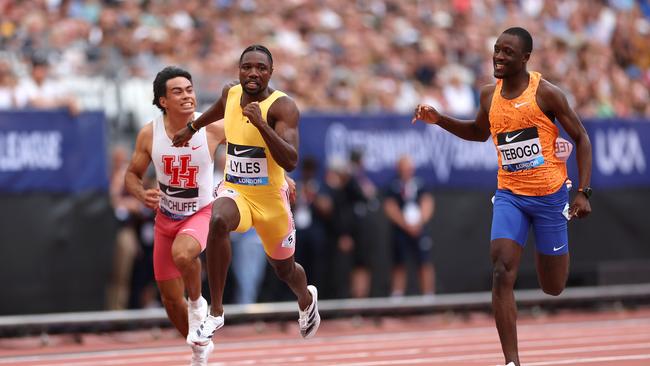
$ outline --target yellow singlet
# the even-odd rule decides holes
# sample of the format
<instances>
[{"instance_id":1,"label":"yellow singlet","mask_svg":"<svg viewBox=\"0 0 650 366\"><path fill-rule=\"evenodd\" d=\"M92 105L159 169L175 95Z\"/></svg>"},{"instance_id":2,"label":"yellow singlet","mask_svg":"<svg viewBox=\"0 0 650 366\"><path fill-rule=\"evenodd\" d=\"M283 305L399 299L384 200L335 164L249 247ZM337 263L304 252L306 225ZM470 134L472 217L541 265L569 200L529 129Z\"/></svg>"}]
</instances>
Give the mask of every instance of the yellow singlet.
<instances>
[{"instance_id":1,"label":"yellow singlet","mask_svg":"<svg viewBox=\"0 0 650 366\"><path fill-rule=\"evenodd\" d=\"M284 171L273 158L266 144L257 128L243 115L240 104L242 93L242 85L237 85L230 88L227 99L225 109L224 125L227 144L227 150L226 165L224 171L224 177L225 185L235 187L242 193L261 194L271 191L277 191L285 182ZM268 111L273 102L286 94L276 90L268 97L259 103L263 120L267 120Z\"/></svg>"},{"instance_id":2,"label":"yellow singlet","mask_svg":"<svg viewBox=\"0 0 650 366\"><path fill-rule=\"evenodd\" d=\"M237 205L240 215L240 221L236 231L245 232L253 225L264 245L266 253L273 259L284 259L294 254L295 246L295 228L288 198L288 186L285 179L285 171L273 158L259 131L243 114L241 106L242 86L238 85L230 88L226 102L224 120L224 124L227 146L226 165L224 169L224 181L217 187L217 197L231 197ZM267 121L268 111L274 101L287 94L276 91L259 103L263 119Z\"/></svg>"}]
</instances>

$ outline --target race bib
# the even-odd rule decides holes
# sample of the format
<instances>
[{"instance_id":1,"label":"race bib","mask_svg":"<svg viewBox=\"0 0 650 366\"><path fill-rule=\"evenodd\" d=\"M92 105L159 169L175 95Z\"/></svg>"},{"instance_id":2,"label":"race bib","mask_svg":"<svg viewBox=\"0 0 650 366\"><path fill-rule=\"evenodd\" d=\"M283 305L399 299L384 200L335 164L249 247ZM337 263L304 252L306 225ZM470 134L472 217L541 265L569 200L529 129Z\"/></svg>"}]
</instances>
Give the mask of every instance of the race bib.
<instances>
[{"instance_id":1,"label":"race bib","mask_svg":"<svg viewBox=\"0 0 650 366\"><path fill-rule=\"evenodd\" d=\"M544 163L544 159L537 129L536 127L532 127L523 129L501 133L497 134L497 148L501 157L501 161L502 169L512 172L530 169L540 166Z\"/></svg>"},{"instance_id":2,"label":"race bib","mask_svg":"<svg viewBox=\"0 0 650 366\"><path fill-rule=\"evenodd\" d=\"M226 169L225 174L225 180L231 183L250 186L265 185L269 185L268 170L268 164L264 148L254 146L238 145L229 143L227 149Z\"/></svg>"}]
</instances>

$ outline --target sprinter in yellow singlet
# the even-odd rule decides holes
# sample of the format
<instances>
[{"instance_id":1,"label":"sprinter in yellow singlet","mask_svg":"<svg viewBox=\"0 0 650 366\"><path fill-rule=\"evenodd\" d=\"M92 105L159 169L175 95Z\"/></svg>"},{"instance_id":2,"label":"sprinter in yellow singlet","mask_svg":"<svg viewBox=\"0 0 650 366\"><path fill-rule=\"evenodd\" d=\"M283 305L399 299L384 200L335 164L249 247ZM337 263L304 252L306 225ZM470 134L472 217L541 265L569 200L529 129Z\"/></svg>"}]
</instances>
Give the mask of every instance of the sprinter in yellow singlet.
<instances>
[{"instance_id":1,"label":"sprinter in yellow singlet","mask_svg":"<svg viewBox=\"0 0 650 366\"><path fill-rule=\"evenodd\" d=\"M519 366L516 324L516 307L513 291L523 249L531 225L536 236L536 264L539 283L545 293L558 296L566 286L569 264L567 222L571 217L583 218L590 213L591 144L585 129L574 111L570 108L562 91L541 77L540 73L527 71L526 66L531 54L533 43L531 35L523 27L508 28L498 38L494 46L493 65L496 84L483 87L480 96L480 106L475 120L463 121L442 115L431 106L419 105L416 109L413 121L420 120L437 125L463 139L475 141L486 141L491 135L497 151L499 164L498 187L494 199L490 253L493 265L492 302L495 320L507 366ZM566 184L567 177L565 161L555 156L555 146L558 135L557 119L576 144L579 180L578 191L570 206Z\"/></svg>"},{"instance_id":2,"label":"sprinter in yellow singlet","mask_svg":"<svg viewBox=\"0 0 650 366\"><path fill-rule=\"evenodd\" d=\"M288 285L297 297L299 308L299 328L303 339L314 336L321 322L317 306L317 288L308 284L304 269L294 261L295 241L295 229L289 201L285 172L294 170L298 161L298 133L299 111L294 101L282 92L268 86L273 70L273 59L270 51L262 45L252 45L244 50L239 61L239 84L225 86L220 98L207 111L176 134L173 140L174 146L182 146L202 127L223 118L227 148L227 155L223 181L217 189L217 197L213 205L207 245L207 267L211 298L211 308L210 313L197 331L188 335L187 342L192 345L208 345L214 332L223 326L224 319L222 299L228 269L231 260L230 231L246 232L252 225L261 238L268 259L278 277Z\"/></svg>"}]
</instances>

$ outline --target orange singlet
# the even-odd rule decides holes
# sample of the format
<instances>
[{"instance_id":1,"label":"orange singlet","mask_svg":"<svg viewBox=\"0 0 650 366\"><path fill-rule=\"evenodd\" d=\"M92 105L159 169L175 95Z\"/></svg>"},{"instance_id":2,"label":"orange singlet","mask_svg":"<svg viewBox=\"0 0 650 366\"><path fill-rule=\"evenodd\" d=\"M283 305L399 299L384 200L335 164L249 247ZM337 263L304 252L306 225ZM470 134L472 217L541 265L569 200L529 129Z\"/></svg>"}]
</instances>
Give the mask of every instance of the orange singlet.
<instances>
[{"instance_id":1,"label":"orange singlet","mask_svg":"<svg viewBox=\"0 0 650 366\"><path fill-rule=\"evenodd\" d=\"M501 96L502 80L497 81L489 112L490 130L497 150L500 169L498 173L498 188L511 191L516 194L528 196L542 196L557 192L567 179L566 164L555 156L555 142L559 132L557 127L542 111L536 102L536 93L542 75L537 72L530 72L529 82L528 86L521 95L513 99L506 99Z\"/></svg>"}]
</instances>

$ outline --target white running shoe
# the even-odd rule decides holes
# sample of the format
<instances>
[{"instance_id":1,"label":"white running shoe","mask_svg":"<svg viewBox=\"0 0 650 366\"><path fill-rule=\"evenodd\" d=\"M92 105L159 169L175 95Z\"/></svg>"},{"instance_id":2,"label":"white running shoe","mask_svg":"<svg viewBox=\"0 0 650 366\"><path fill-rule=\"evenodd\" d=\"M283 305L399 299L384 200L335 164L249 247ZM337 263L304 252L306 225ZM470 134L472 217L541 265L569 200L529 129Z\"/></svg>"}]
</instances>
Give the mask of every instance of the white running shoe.
<instances>
[{"instance_id":1,"label":"white running shoe","mask_svg":"<svg viewBox=\"0 0 650 366\"><path fill-rule=\"evenodd\" d=\"M192 346L192 352L193 352L191 360L191 366L208 366L208 358L210 354L213 350L214 346L213 342L209 342L207 346L198 346L196 345Z\"/></svg>"},{"instance_id":2,"label":"white running shoe","mask_svg":"<svg viewBox=\"0 0 650 366\"><path fill-rule=\"evenodd\" d=\"M506 365L504 366L516 366L514 362L511 362Z\"/></svg>"},{"instance_id":3,"label":"white running shoe","mask_svg":"<svg viewBox=\"0 0 650 366\"><path fill-rule=\"evenodd\" d=\"M200 296L198 300L198 304L194 306L190 304L190 301L188 301L188 323L189 327L188 334L195 332L198 327L208 314L208 304L206 299Z\"/></svg>"},{"instance_id":4,"label":"white running shoe","mask_svg":"<svg viewBox=\"0 0 650 366\"><path fill-rule=\"evenodd\" d=\"M310 285L306 288L311 292L313 298L311 304L305 311L299 310L299 324L300 332L303 338L307 339L313 337L316 333L319 327L320 323L320 317L317 304L318 298L318 294L317 289L314 285Z\"/></svg>"},{"instance_id":5,"label":"white running shoe","mask_svg":"<svg viewBox=\"0 0 650 366\"><path fill-rule=\"evenodd\" d=\"M224 314L220 315L222 316L215 317L209 314L194 332L189 332L186 340L189 345L194 346L206 346L211 343L212 337L215 331L223 327L224 323Z\"/></svg>"}]
</instances>

